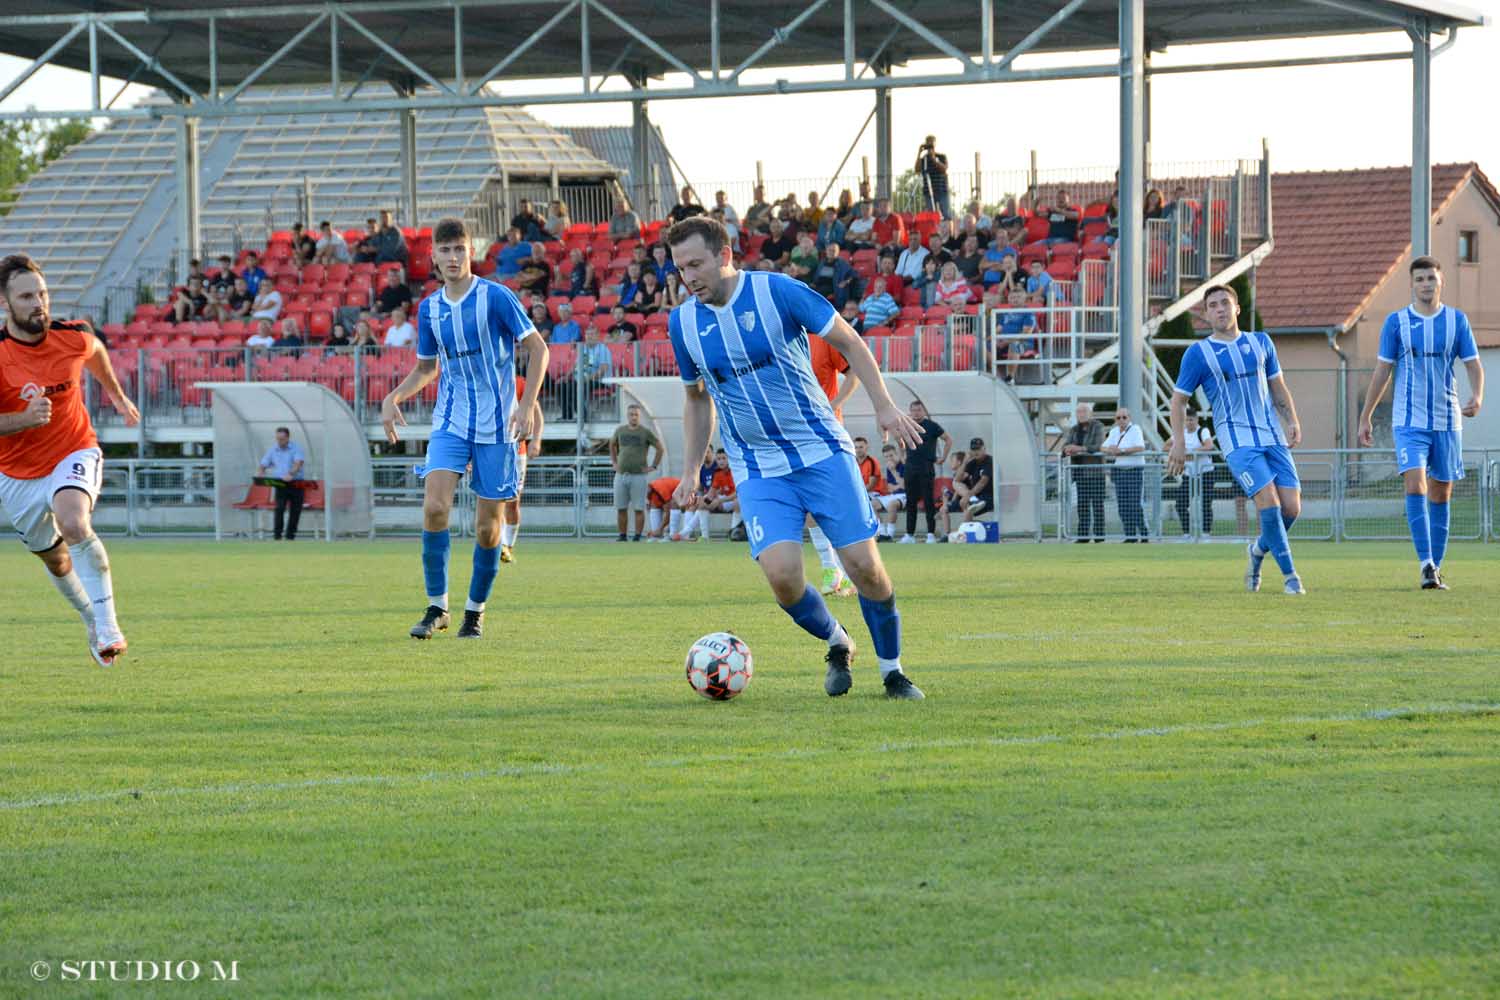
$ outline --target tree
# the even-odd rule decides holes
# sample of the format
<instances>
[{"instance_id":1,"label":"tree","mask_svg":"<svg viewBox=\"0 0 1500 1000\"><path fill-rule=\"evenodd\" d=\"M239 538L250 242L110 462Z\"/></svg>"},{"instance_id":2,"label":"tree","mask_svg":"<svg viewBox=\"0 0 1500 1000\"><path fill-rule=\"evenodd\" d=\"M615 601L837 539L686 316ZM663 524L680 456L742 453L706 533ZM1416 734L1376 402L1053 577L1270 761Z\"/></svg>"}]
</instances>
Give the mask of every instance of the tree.
<instances>
[{"instance_id":1,"label":"tree","mask_svg":"<svg viewBox=\"0 0 1500 1000\"><path fill-rule=\"evenodd\" d=\"M31 120L0 122L0 216L7 214L13 205L18 190L33 174L58 158L69 148L87 138L93 131L93 125L82 118L58 121Z\"/></svg>"}]
</instances>

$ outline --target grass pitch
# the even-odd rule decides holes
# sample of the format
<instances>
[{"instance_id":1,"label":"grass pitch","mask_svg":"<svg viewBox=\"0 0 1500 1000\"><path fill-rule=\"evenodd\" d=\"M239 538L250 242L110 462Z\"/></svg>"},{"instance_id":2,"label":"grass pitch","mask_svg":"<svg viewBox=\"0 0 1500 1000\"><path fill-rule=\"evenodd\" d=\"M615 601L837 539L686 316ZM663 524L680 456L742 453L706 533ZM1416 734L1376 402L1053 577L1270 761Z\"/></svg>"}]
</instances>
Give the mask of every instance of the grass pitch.
<instances>
[{"instance_id":1,"label":"grass pitch","mask_svg":"<svg viewBox=\"0 0 1500 1000\"><path fill-rule=\"evenodd\" d=\"M406 638L422 607L417 542L358 545L110 543L130 656L107 672L87 660L79 624L18 545L0 551L0 994L474 997L1390 997L1495 995L1500 933L1500 637L1493 626L1500 567L1493 548L1458 544L1448 558L1453 592L1421 593L1404 545L1298 545L1308 598L1241 592L1241 550L1225 546L883 546L903 610L908 671L930 696L921 704L884 701L856 603L835 605L860 647L850 697L823 696L821 649L778 611L742 547L522 543L517 564L503 567L481 643ZM697 698L683 678L682 657L696 636L731 629L752 646L757 674L745 696L724 705ZM197 983L59 982L64 961L198 961ZM238 984L210 987L210 961L237 961ZM467 545L454 545L454 598L467 588Z\"/></svg>"}]
</instances>

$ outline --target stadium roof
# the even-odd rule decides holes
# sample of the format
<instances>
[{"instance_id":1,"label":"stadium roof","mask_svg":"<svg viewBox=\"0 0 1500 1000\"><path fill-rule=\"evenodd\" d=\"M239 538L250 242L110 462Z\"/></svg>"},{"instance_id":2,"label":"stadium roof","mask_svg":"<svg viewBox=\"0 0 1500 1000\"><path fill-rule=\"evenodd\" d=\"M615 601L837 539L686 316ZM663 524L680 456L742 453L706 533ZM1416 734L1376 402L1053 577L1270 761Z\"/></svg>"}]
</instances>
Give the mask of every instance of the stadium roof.
<instances>
[{"instance_id":1,"label":"stadium roof","mask_svg":"<svg viewBox=\"0 0 1500 1000\"><path fill-rule=\"evenodd\" d=\"M1114 0L1034 0L1019 17L1016 5L985 0L977 4L921 4L906 0L857 0L846 32L844 4L822 0L701 3L693 0L405 0L369 0L334 4L167 0L144 3L11 0L0 17L0 51L88 72L92 39L101 75L207 95L213 83L229 90L260 70L259 84L327 84L335 50L343 82L384 81L401 88L465 78L477 95L481 79L507 80L621 74L639 81L682 70L694 72L693 91L708 96L733 93L744 68L868 63L945 56L963 60L956 82L1019 78L1009 64L1014 53L1112 49L1118 45L1118 9ZM1450 0L1266 0L1206 3L1201 0L1144 0L1147 45L1154 51L1181 44L1392 31L1424 23L1431 32L1487 23L1483 14ZM620 94L573 92L570 99L619 100ZM847 74L828 85L872 86ZM988 33L984 29L983 10L992 12Z\"/></svg>"},{"instance_id":2,"label":"stadium roof","mask_svg":"<svg viewBox=\"0 0 1500 1000\"><path fill-rule=\"evenodd\" d=\"M1275 249L1258 271L1256 305L1268 329L1316 331L1351 327L1382 283L1401 263L1411 247L1408 212L1412 173L1409 167L1273 174L1272 195L1275 206ZM1442 213L1470 180L1500 214L1500 193L1475 163L1435 164L1432 169L1433 216Z\"/></svg>"}]
</instances>

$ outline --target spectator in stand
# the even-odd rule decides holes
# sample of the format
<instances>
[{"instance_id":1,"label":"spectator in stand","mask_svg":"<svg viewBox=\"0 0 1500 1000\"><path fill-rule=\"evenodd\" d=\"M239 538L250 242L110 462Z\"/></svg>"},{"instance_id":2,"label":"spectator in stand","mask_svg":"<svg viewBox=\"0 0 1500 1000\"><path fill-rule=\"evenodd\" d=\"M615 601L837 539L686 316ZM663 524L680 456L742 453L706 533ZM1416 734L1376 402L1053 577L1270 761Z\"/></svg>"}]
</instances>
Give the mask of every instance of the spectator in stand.
<instances>
[{"instance_id":1,"label":"spectator in stand","mask_svg":"<svg viewBox=\"0 0 1500 1000\"><path fill-rule=\"evenodd\" d=\"M943 265L953 260L953 255L944 246L944 235L940 230L932 233L928 239L928 259L932 260L940 270Z\"/></svg>"},{"instance_id":2,"label":"spectator in stand","mask_svg":"<svg viewBox=\"0 0 1500 1000\"><path fill-rule=\"evenodd\" d=\"M860 312L858 301L852 297L845 300L840 310L840 314L856 333L863 335L865 331L865 324Z\"/></svg>"},{"instance_id":3,"label":"spectator in stand","mask_svg":"<svg viewBox=\"0 0 1500 1000\"><path fill-rule=\"evenodd\" d=\"M664 304L664 294L655 272L649 270L643 275L635 295L631 302L631 311L645 315L649 315L661 311Z\"/></svg>"},{"instance_id":4,"label":"spectator in stand","mask_svg":"<svg viewBox=\"0 0 1500 1000\"><path fill-rule=\"evenodd\" d=\"M961 251L964 240L959 231L957 220L945 219L939 225L937 230L943 237L943 248L954 258Z\"/></svg>"},{"instance_id":5,"label":"spectator in stand","mask_svg":"<svg viewBox=\"0 0 1500 1000\"><path fill-rule=\"evenodd\" d=\"M246 339L246 346L258 351L264 350L274 345L275 341L273 320L266 318L258 319L256 332Z\"/></svg>"},{"instance_id":6,"label":"spectator in stand","mask_svg":"<svg viewBox=\"0 0 1500 1000\"><path fill-rule=\"evenodd\" d=\"M293 261L299 268L304 264L312 262L317 250L317 242L311 236L306 233L303 223L297 221L291 228L293 255Z\"/></svg>"},{"instance_id":7,"label":"spectator in stand","mask_svg":"<svg viewBox=\"0 0 1500 1000\"><path fill-rule=\"evenodd\" d=\"M1101 452L1106 436L1105 425L1093 418L1092 403L1082 402L1077 405L1074 424L1069 430L1064 442L1062 453L1069 463L1073 482L1077 492L1079 522L1076 542L1085 544L1091 541L1103 543L1105 533L1104 510L1105 488L1102 465L1103 459Z\"/></svg>"},{"instance_id":8,"label":"spectator in stand","mask_svg":"<svg viewBox=\"0 0 1500 1000\"><path fill-rule=\"evenodd\" d=\"M611 309L611 324L608 329L608 340L612 343L626 343L634 341L638 338L640 332L634 323L627 319L625 307L617 302Z\"/></svg>"},{"instance_id":9,"label":"spectator in stand","mask_svg":"<svg viewBox=\"0 0 1500 1000\"><path fill-rule=\"evenodd\" d=\"M823 220L824 212L819 193L815 191L810 191L808 197L807 207L802 211L801 226L801 231L815 233Z\"/></svg>"},{"instance_id":10,"label":"spectator in stand","mask_svg":"<svg viewBox=\"0 0 1500 1000\"><path fill-rule=\"evenodd\" d=\"M565 231L571 224L571 219L566 203L561 200L553 200L550 204L545 223L546 232L555 240L561 240Z\"/></svg>"},{"instance_id":11,"label":"spectator in stand","mask_svg":"<svg viewBox=\"0 0 1500 1000\"><path fill-rule=\"evenodd\" d=\"M873 225L875 243L880 247L901 246L906 242L906 227L902 218L891 210L890 198L880 198L876 204Z\"/></svg>"},{"instance_id":12,"label":"spectator in stand","mask_svg":"<svg viewBox=\"0 0 1500 1000\"><path fill-rule=\"evenodd\" d=\"M627 267L617 291L619 299L628 306L632 305L640 288L643 275L647 269L644 265L633 260Z\"/></svg>"},{"instance_id":13,"label":"spectator in stand","mask_svg":"<svg viewBox=\"0 0 1500 1000\"><path fill-rule=\"evenodd\" d=\"M497 280L517 275L534 254L532 244L524 240L524 230L520 227L513 225L506 232L504 244L497 251L492 251L496 262L495 276Z\"/></svg>"},{"instance_id":14,"label":"spectator in stand","mask_svg":"<svg viewBox=\"0 0 1500 1000\"><path fill-rule=\"evenodd\" d=\"M960 514L962 522L977 520L981 514L994 508L994 488L993 457L986 453L983 438L976 437L971 439L967 457L954 479L951 499L942 512L942 525L943 537L948 537L951 529L950 514Z\"/></svg>"},{"instance_id":15,"label":"spectator in stand","mask_svg":"<svg viewBox=\"0 0 1500 1000\"><path fill-rule=\"evenodd\" d=\"M853 214L856 218L864 206L869 205L873 212L875 201L871 193L871 186L869 178L862 178L859 184L858 198L853 204Z\"/></svg>"},{"instance_id":16,"label":"spectator in stand","mask_svg":"<svg viewBox=\"0 0 1500 1000\"><path fill-rule=\"evenodd\" d=\"M770 221L770 235L761 248L762 258L770 261L775 269L779 270L789 265L792 251L797 248L798 242L795 237L787 232L784 224L779 218Z\"/></svg>"},{"instance_id":17,"label":"spectator in stand","mask_svg":"<svg viewBox=\"0 0 1500 1000\"><path fill-rule=\"evenodd\" d=\"M877 238L875 228L874 207L868 202L861 202L856 216L846 228L846 247L852 250L873 249L877 247Z\"/></svg>"},{"instance_id":18,"label":"spectator in stand","mask_svg":"<svg viewBox=\"0 0 1500 1000\"><path fill-rule=\"evenodd\" d=\"M606 390L601 381L610 375L612 359L608 346L602 342L599 331L591 326L584 335L584 342L579 351L580 365L583 376L582 384L584 399L581 420L588 421L590 402L594 394ZM557 380L558 392L561 399L563 421L572 421L577 411L577 387L575 372L579 369L573 369Z\"/></svg>"},{"instance_id":19,"label":"spectator in stand","mask_svg":"<svg viewBox=\"0 0 1500 1000\"><path fill-rule=\"evenodd\" d=\"M345 327L341 324L335 323L329 336L322 346L332 349L343 349L353 345Z\"/></svg>"},{"instance_id":20,"label":"spectator in stand","mask_svg":"<svg viewBox=\"0 0 1500 1000\"><path fill-rule=\"evenodd\" d=\"M251 250L247 255L245 265L241 275L244 279L248 290L253 297L258 293L261 282L266 279L267 273L261 268L259 254Z\"/></svg>"},{"instance_id":21,"label":"spectator in stand","mask_svg":"<svg viewBox=\"0 0 1500 1000\"><path fill-rule=\"evenodd\" d=\"M409 253L403 234L400 229L394 225L392 213L388 210L382 210L379 214L379 225L372 241L376 247L376 263L395 262L407 264Z\"/></svg>"},{"instance_id":22,"label":"spectator in stand","mask_svg":"<svg viewBox=\"0 0 1500 1000\"><path fill-rule=\"evenodd\" d=\"M677 270L667 251L665 243L657 243L651 249L651 258L648 266L650 272L655 274L659 286L664 286L669 275L673 274Z\"/></svg>"},{"instance_id":23,"label":"spectator in stand","mask_svg":"<svg viewBox=\"0 0 1500 1000\"><path fill-rule=\"evenodd\" d=\"M1162 217L1171 217L1179 211L1190 212L1192 207L1188 200L1188 192L1186 187L1182 185L1174 186L1172 198L1163 208ZM1188 225L1191 220L1190 215L1184 218L1184 226Z\"/></svg>"},{"instance_id":24,"label":"spectator in stand","mask_svg":"<svg viewBox=\"0 0 1500 1000\"><path fill-rule=\"evenodd\" d=\"M810 283L812 273L818 265L819 257L812 232L806 231L799 235L797 248L791 253L789 267L786 273L806 283Z\"/></svg>"},{"instance_id":25,"label":"spectator in stand","mask_svg":"<svg viewBox=\"0 0 1500 1000\"><path fill-rule=\"evenodd\" d=\"M232 320L249 318L255 297L249 290L245 277L237 276L233 279L232 287L224 301L223 306L218 318L220 323Z\"/></svg>"},{"instance_id":26,"label":"spectator in stand","mask_svg":"<svg viewBox=\"0 0 1500 1000\"><path fill-rule=\"evenodd\" d=\"M376 313L382 316L390 315L398 308L411 308L413 301L411 290L403 280L399 269L390 269L385 272L384 284L377 295L376 304Z\"/></svg>"},{"instance_id":27,"label":"spectator in stand","mask_svg":"<svg viewBox=\"0 0 1500 1000\"><path fill-rule=\"evenodd\" d=\"M871 493L872 504L875 508L880 524L876 538L877 542L888 542L894 539L896 517L904 508L906 497L903 473L904 467L900 459L897 447L893 444L885 444L882 449L882 461L880 472L883 487L877 501L875 492Z\"/></svg>"},{"instance_id":28,"label":"spectator in stand","mask_svg":"<svg viewBox=\"0 0 1500 1000\"><path fill-rule=\"evenodd\" d=\"M283 305L282 297L275 287L268 281L263 281L257 294L252 304L251 317L258 320L267 320L273 322L279 318Z\"/></svg>"},{"instance_id":29,"label":"spectator in stand","mask_svg":"<svg viewBox=\"0 0 1500 1000\"><path fill-rule=\"evenodd\" d=\"M729 244L733 253L738 256L742 251L740 240L740 229L737 223L726 219L720 207L716 206L707 213L723 224L729 239Z\"/></svg>"},{"instance_id":30,"label":"spectator in stand","mask_svg":"<svg viewBox=\"0 0 1500 1000\"><path fill-rule=\"evenodd\" d=\"M222 254L218 259L216 268L208 283L208 287L221 290L226 296L232 288L236 276L233 271L231 257Z\"/></svg>"},{"instance_id":31,"label":"spectator in stand","mask_svg":"<svg viewBox=\"0 0 1500 1000\"><path fill-rule=\"evenodd\" d=\"M368 235L360 239L353 249L353 264L377 263L378 253L375 243Z\"/></svg>"},{"instance_id":32,"label":"spectator in stand","mask_svg":"<svg viewBox=\"0 0 1500 1000\"><path fill-rule=\"evenodd\" d=\"M866 327L883 326L900 314L900 306L892 295L888 292L885 280L876 276L870 283L869 293L860 303L860 309L863 314Z\"/></svg>"},{"instance_id":33,"label":"spectator in stand","mask_svg":"<svg viewBox=\"0 0 1500 1000\"><path fill-rule=\"evenodd\" d=\"M623 195L615 198L615 208L609 224L608 235L611 240L618 241L625 239L639 239L641 234L641 220L628 201Z\"/></svg>"},{"instance_id":34,"label":"spectator in stand","mask_svg":"<svg viewBox=\"0 0 1500 1000\"><path fill-rule=\"evenodd\" d=\"M924 309L930 308L937 303L938 285L941 277L938 259L930 254L923 261L923 274L913 282L911 287L919 292L921 296L921 304Z\"/></svg>"},{"instance_id":35,"label":"spectator in stand","mask_svg":"<svg viewBox=\"0 0 1500 1000\"><path fill-rule=\"evenodd\" d=\"M773 216L773 208L765 199L765 194L763 185L757 185L754 189L754 201L745 214L744 225L748 232L768 233Z\"/></svg>"},{"instance_id":36,"label":"spectator in stand","mask_svg":"<svg viewBox=\"0 0 1500 1000\"><path fill-rule=\"evenodd\" d=\"M849 261L842 256L837 243L829 243L824 249L810 276L809 284L817 291L832 302L836 308L841 309L847 300L857 295L858 277Z\"/></svg>"},{"instance_id":37,"label":"spectator in stand","mask_svg":"<svg viewBox=\"0 0 1500 1000\"><path fill-rule=\"evenodd\" d=\"M573 319L572 306L567 302L561 302L557 308L558 320L552 328L548 342L555 344L574 343L580 341L583 337L583 333L578 322Z\"/></svg>"},{"instance_id":38,"label":"spectator in stand","mask_svg":"<svg viewBox=\"0 0 1500 1000\"><path fill-rule=\"evenodd\" d=\"M1018 216L1012 216L1007 218L1004 224L1004 236L1006 245L1018 251L1024 247L1026 240L1025 220Z\"/></svg>"},{"instance_id":39,"label":"spectator in stand","mask_svg":"<svg viewBox=\"0 0 1500 1000\"><path fill-rule=\"evenodd\" d=\"M830 245L842 247L845 241L847 231L845 225L839 221L836 210L830 207L824 210L823 218L816 231L816 246L820 252Z\"/></svg>"},{"instance_id":40,"label":"spectator in stand","mask_svg":"<svg viewBox=\"0 0 1500 1000\"><path fill-rule=\"evenodd\" d=\"M227 296L222 288L218 284L210 282L205 289L206 302L201 313L201 319L209 321L222 322L221 315L227 312Z\"/></svg>"},{"instance_id":41,"label":"spectator in stand","mask_svg":"<svg viewBox=\"0 0 1500 1000\"><path fill-rule=\"evenodd\" d=\"M948 160L946 155L937 152L935 136L928 135L919 149L914 168L922 184L921 194L929 211L938 211L944 219L952 217L948 181Z\"/></svg>"},{"instance_id":42,"label":"spectator in stand","mask_svg":"<svg viewBox=\"0 0 1500 1000\"><path fill-rule=\"evenodd\" d=\"M1142 494L1146 444L1142 430L1132 422L1128 409L1117 409L1114 426L1106 437L1102 449L1103 454L1115 460L1111 474L1116 494L1118 511L1127 543L1150 541L1142 506Z\"/></svg>"},{"instance_id":43,"label":"spectator in stand","mask_svg":"<svg viewBox=\"0 0 1500 1000\"><path fill-rule=\"evenodd\" d=\"M1156 188L1151 188L1146 192L1144 206L1144 219L1149 220L1162 218L1165 208L1163 191Z\"/></svg>"},{"instance_id":44,"label":"spectator in stand","mask_svg":"<svg viewBox=\"0 0 1500 1000\"><path fill-rule=\"evenodd\" d=\"M781 202L778 209L777 216L787 227L789 233L795 237L800 228L802 216L802 210L795 194L789 192Z\"/></svg>"},{"instance_id":45,"label":"spectator in stand","mask_svg":"<svg viewBox=\"0 0 1500 1000\"><path fill-rule=\"evenodd\" d=\"M380 343L368 318L361 317L355 324L354 333L350 341L350 346L356 349L378 354L380 347ZM407 346L412 346L416 343L414 337Z\"/></svg>"},{"instance_id":46,"label":"spectator in stand","mask_svg":"<svg viewBox=\"0 0 1500 1000\"><path fill-rule=\"evenodd\" d=\"M910 283L915 282L922 274L922 265L929 252L921 243L920 231L914 227L907 232L907 245L896 260L895 273Z\"/></svg>"},{"instance_id":47,"label":"spectator in stand","mask_svg":"<svg viewBox=\"0 0 1500 1000\"><path fill-rule=\"evenodd\" d=\"M664 311L670 311L683 303L688 296L680 274L675 270L670 273L662 291L662 307Z\"/></svg>"},{"instance_id":48,"label":"spectator in stand","mask_svg":"<svg viewBox=\"0 0 1500 1000\"><path fill-rule=\"evenodd\" d=\"M846 188L841 190L838 199L835 212L836 218L847 228L848 224L857 216L858 212L852 192Z\"/></svg>"},{"instance_id":49,"label":"spectator in stand","mask_svg":"<svg viewBox=\"0 0 1500 1000\"><path fill-rule=\"evenodd\" d=\"M599 295L599 283L592 264L586 260L582 250L576 247L570 251L570 261L568 272L569 293L572 298L584 295L595 296Z\"/></svg>"},{"instance_id":50,"label":"spectator in stand","mask_svg":"<svg viewBox=\"0 0 1500 1000\"><path fill-rule=\"evenodd\" d=\"M987 288L1001 284L1006 280L1007 266L1013 271L1017 257L1016 253L1004 244L1002 236L993 239L984 254L980 267L982 284ZM1010 265L1006 264L1006 258L1010 258Z\"/></svg>"},{"instance_id":51,"label":"spectator in stand","mask_svg":"<svg viewBox=\"0 0 1500 1000\"><path fill-rule=\"evenodd\" d=\"M185 287L177 290L171 304L173 312L173 321L179 323L201 318L209 303L201 277L194 276L189 278Z\"/></svg>"},{"instance_id":52,"label":"spectator in stand","mask_svg":"<svg viewBox=\"0 0 1500 1000\"><path fill-rule=\"evenodd\" d=\"M738 225L739 217L736 211L728 201L726 192L718 189L715 193L715 203L712 209L722 212L722 219L725 223Z\"/></svg>"},{"instance_id":53,"label":"spectator in stand","mask_svg":"<svg viewBox=\"0 0 1500 1000\"><path fill-rule=\"evenodd\" d=\"M961 248L954 261L958 271L967 282L978 282L980 278L980 270L984 257L980 251L977 236L970 235L965 237Z\"/></svg>"},{"instance_id":54,"label":"spectator in stand","mask_svg":"<svg viewBox=\"0 0 1500 1000\"><path fill-rule=\"evenodd\" d=\"M1076 241L1081 210L1077 205L1072 203L1066 189L1059 188L1052 205L1038 210L1037 214L1046 217L1051 225L1046 240L1049 246L1059 243Z\"/></svg>"},{"instance_id":55,"label":"spectator in stand","mask_svg":"<svg viewBox=\"0 0 1500 1000\"><path fill-rule=\"evenodd\" d=\"M543 297L548 294L552 273L552 268L542 253L538 251L538 244L532 244L533 254L524 264L517 278L521 289Z\"/></svg>"},{"instance_id":56,"label":"spectator in stand","mask_svg":"<svg viewBox=\"0 0 1500 1000\"><path fill-rule=\"evenodd\" d=\"M319 224L321 236L316 245L314 261L325 266L337 263L349 263L351 259L350 250L342 235L334 231L329 221L325 220Z\"/></svg>"},{"instance_id":57,"label":"spectator in stand","mask_svg":"<svg viewBox=\"0 0 1500 1000\"><path fill-rule=\"evenodd\" d=\"M682 187L680 195L680 202L671 209L669 216L673 223L679 222L686 218L706 214L703 206L697 202L696 197L691 187Z\"/></svg>"},{"instance_id":58,"label":"spectator in stand","mask_svg":"<svg viewBox=\"0 0 1500 1000\"><path fill-rule=\"evenodd\" d=\"M1024 308L1026 296L1023 289L1014 286L1009 289L1008 298L1009 307L1001 312L999 327L999 358L1010 360L1003 377L1006 382L1013 382L1016 370L1015 360L1037 355L1038 316L1030 310Z\"/></svg>"},{"instance_id":59,"label":"spectator in stand","mask_svg":"<svg viewBox=\"0 0 1500 1000\"><path fill-rule=\"evenodd\" d=\"M390 314L391 322L384 333L384 346L404 348L416 346L417 335L414 325L408 320L406 308L399 306ZM361 323L368 330L370 326L367 320L361 319L356 326L356 334L358 335Z\"/></svg>"},{"instance_id":60,"label":"spectator in stand","mask_svg":"<svg viewBox=\"0 0 1500 1000\"><path fill-rule=\"evenodd\" d=\"M907 286L907 281L896 273L896 264L897 258L893 255L883 255L878 258L876 270L876 275L884 280L888 291L899 303Z\"/></svg>"},{"instance_id":61,"label":"spectator in stand","mask_svg":"<svg viewBox=\"0 0 1500 1000\"><path fill-rule=\"evenodd\" d=\"M282 320L280 336L274 341L273 346L279 349L294 349L303 347L304 343L297 320L291 317L287 317Z\"/></svg>"},{"instance_id":62,"label":"spectator in stand","mask_svg":"<svg viewBox=\"0 0 1500 1000\"><path fill-rule=\"evenodd\" d=\"M529 199L520 199L517 213L510 222L510 227L517 229L520 234L519 238L529 243L542 240L546 231L544 220L539 217Z\"/></svg>"},{"instance_id":63,"label":"spectator in stand","mask_svg":"<svg viewBox=\"0 0 1500 1000\"><path fill-rule=\"evenodd\" d=\"M935 294L935 303L959 310L973 300L973 293L968 283L960 273L955 262L950 261L942 266Z\"/></svg>"},{"instance_id":64,"label":"spectator in stand","mask_svg":"<svg viewBox=\"0 0 1500 1000\"><path fill-rule=\"evenodd\" d=\"M1004 247L1001 251L1001 266L999 287L1005 296L1006 301L1010 301L1010 294L1013 289L1019 289L1024 295L1026 288L1028 275L1019 266L1019 256L1011 247Z\"/></svg>"},{"instance_id":65,"label":"spectator in stand","mask_svg":"<svg viewBox=\"0 0 1500 1000\"><path fill-rule=\"evenodd\" d=\"M617 517L618 543L627 540L627 519L632 506L635 512L634 541L642 541L647 489L651 474L657 470L666 451L655 432L641 423L642 410L638 404L631 404L626 411L627 422L617 427L610 438L609 451L614 476L613 491Z\"/></svg>"},{"instance_id":66,"label":"spectator in stand","mask_svg":"<svg viewBox=\"0 0 1500 1000\"><path fill-rule=\"evenodd\" d=\"M528 310L529 316L533 325L544 340L550 340L550 336L553 329L553 323L548 309L544 300L538 299L531 302Z\"/></svg>"},{"instance_id":67,"label":"spectator in stand","mask_svg":"<svg viewBox=\"0 0 1500 1000\"><path fill-rule=\"evenodd\" d=\"M926 543L936 544L936 512L934 504L934 490L935 468L945 462L947 453L952 447L951 436L938 424L930 419L924 403L914 399L909 406L909 415L922 427L922 441L918 446L907 451L903 473L908 501L906 509L906 532L900 540L902 544L914 544L918 507L925 508L927 528Z\"/></svg>"},{"instance_id":68,"label":"spectator in stand","mask_svg":"<svg viewBox=\"0 0 1500 1000\"><path fill-rule=\"evenodd\" d=\"M985 246L988 241L988 235L980 229L976 215L967 212L959 221L959 235L965 239L973 237L979 246Z\"/></svg>"},{"instance_id":69,"label":"spectator in stand","mask_svg":"<svg viewBox=\"0 0 1500 1000\"><path fill-rule=\"evenodd\" d=\"M1053 280L1050 274L1046 272L1043 262L1040 258L1032 258L1029 267L1029 275L1026 281L1026 292L1035 301L1044 302Z\"/></svg>"},{"instance_id":70,"label":"spectator in stand","mask_svg":"<svg viewBox=\"0 0 1500 1000\"><path fill-rule=\"evenodd\" d=\"M984 209L980 201L976 199L971 201L967 209L967 215L973 217L977 229L982 232L989 232L995 227L995 220Z\"/></svg>"}]
</instances>

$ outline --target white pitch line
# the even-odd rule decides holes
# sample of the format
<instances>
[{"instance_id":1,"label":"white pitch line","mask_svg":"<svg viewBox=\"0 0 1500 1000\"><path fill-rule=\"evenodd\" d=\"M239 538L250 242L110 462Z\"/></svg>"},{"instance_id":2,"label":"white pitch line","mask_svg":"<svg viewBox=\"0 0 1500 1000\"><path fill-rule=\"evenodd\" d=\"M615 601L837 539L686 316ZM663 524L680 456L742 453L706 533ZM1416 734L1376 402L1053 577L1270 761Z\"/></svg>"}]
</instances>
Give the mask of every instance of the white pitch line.
<instances>
[{"instance_id":1,"label":"white pitch line","mask_svg":"<svg viewBox=\"0 0 1500 1000\"><path fill-rule=\"evenodd\" d=\"M883 743L860 750L791 748L771 753L702 755L645 762L647 768L672 768L719 762L743 762L754 759L795 759L865 752L890 753L977 747L1012 747L1130 740L1267 727L1382 721L1410 716L1472 717L1500 713L1500 703L1461 703L1397 707L1321 716L1295 716L1279 719L1253 719L1220 723L1197 723L1069 735L1059 734ZM606 771L604 764L543 763L453 772L428 772L410 775L388 774L332 776L296 780L76 793L0 801L0 811L95 803L131 798L150 799L196 795L238 795L344 786L397 786L459 782L539 775L570 775Z\"/></svg>"}]
</instances>

